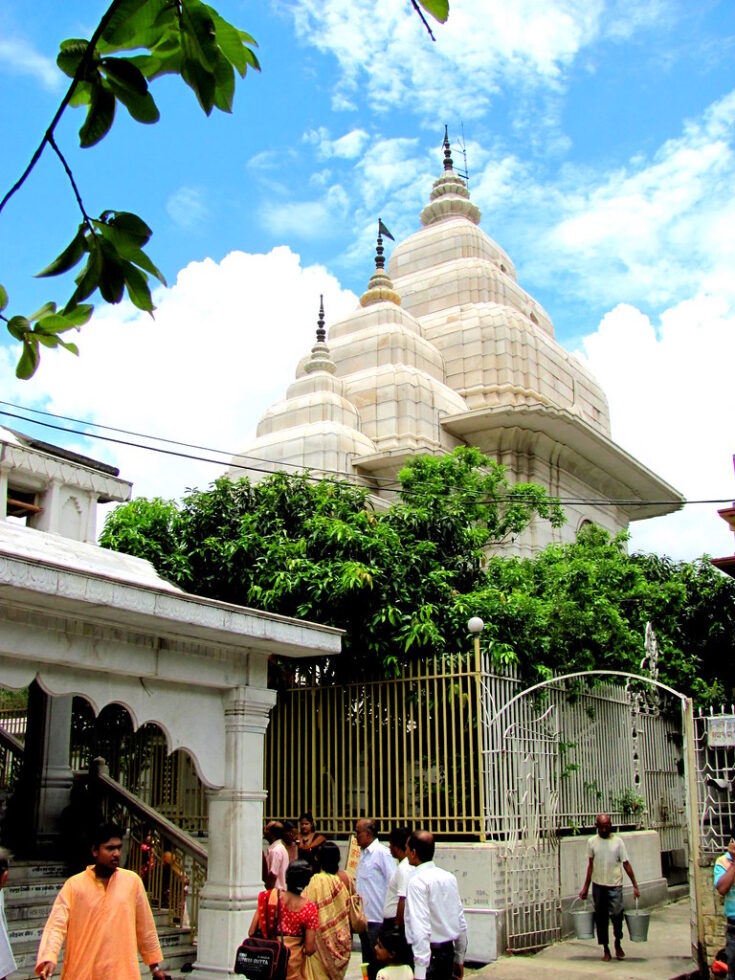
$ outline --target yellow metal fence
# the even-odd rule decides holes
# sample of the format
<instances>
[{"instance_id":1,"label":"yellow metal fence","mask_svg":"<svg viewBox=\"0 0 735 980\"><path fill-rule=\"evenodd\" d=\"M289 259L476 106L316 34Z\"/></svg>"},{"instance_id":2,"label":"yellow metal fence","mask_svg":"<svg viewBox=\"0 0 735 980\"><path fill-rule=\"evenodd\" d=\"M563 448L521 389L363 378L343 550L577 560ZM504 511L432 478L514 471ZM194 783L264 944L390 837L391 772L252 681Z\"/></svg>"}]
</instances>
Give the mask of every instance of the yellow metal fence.
<instances>
[{"instance_id":1,"label":"yellow metal fence","mask_svg":"<svg viewBox=\"0 0 735 980\"><path fill-rule=\"evenodd\" d=\"M346 835L361 815L377 818L384 833L401 824L428 826L440 837L483 839L483 790L478 761L481 750L481 676L479 659L472 656L433 658L407 666L398 678L363 682L334 687L319 685L318 676L308 676L278 700L268 728L266 758L267 818L297 817L302 810L313 810L322 833Z\"/></svg>"}]
</instances>

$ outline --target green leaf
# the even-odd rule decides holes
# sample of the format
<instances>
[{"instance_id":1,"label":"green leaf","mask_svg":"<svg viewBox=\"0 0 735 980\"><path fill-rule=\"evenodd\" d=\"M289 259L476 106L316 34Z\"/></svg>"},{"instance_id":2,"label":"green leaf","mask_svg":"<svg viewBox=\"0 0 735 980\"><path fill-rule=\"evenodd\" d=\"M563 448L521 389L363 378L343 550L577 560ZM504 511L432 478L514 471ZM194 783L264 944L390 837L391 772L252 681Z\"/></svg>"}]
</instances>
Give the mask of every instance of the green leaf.
<instances>
[{"instance_id":1,"label":"green leaf","mask_svg":"<svg viewBox=\"0 0 735 980\"><path fill-rule=\"evenodd\" d=\"M145 78L139 68L129 59L106 57L99 62L101 69L123 87L140 95L145 95L149 89Z\"/></svg>"},{"instance_id":2,"label":"green leaf","mask_svg":"<svg viewBox=\"0 0 735 980\"><path fill-rule=\"evenodd\" d=\"M38 366L40 358L38 349L38 345L36 341L23 341L23 352L19 361L16 367L16 376L20 379L26 380L34 374Z\"/></svg>"},{"instance_id":3,"label":"green leaf","mask_svg":"<svg viewBox=\"0 0 735 980\"><path fill-rule=\"evenodd\" d=\"M206 114L210 115L214 104L215 86L215 77L202 67L197 60L186 58L181 67L181 76L195 93L202 108Z\"/></svg>"},{"instance_id":4,"label":"green leaf","mask_svg":"<svg viewBox=\"0 0 735 980\"><path fill-rule=\"evenodd\" d=\"M90 304L82 304L71 307L67 305L62 314L68 322L70 328L75 327L79 327L87 323L91 317L94 307Z\"/></svg>"},{"instance_id":5,"label":"green leaf","mask_svg":"<svg viewBox=\"0 0 735 980\"><path fill-rule=\"evenodd\" d=\"M137 308L150 313L155 309L148 284L147 279L144 274L138 271L132 263L126 263L124 267L124 276L129 297L132 302Z\"/></svg>"},{"instance_id":6,"label":"green leaf","mask_svg":"<svg viewBox=\"0 0 735 980\"><path fill-rule=\"evenodd\" d=\"M93 90L93 86L88 82L78 82L68 104L74 108L84 106L89 104Z\"/></svg>"},{"instance_id":7,"label":"green leaf","mask_svg":"<svg viewBox=\"0 0 735 980\"><path fill-rule=\"evenodd\" d=\"M212 19L206 7L197 0L181 0L181 25L182 43L188 58L195 60L209 73L213 72L218 53L216 42L216 30Z\"/></svg>"},{"instance_id":8,"label":"green leaf","mask_svg":"<svg viewBox=\"0 0 735 980\"><path fill-rule=\"evenodd\" d=\"M37 311L27 318L31 321L35 321L46 315L56 312L56 304L53 302L49 302L45 304Z\"/></svg>"},{"instance_id":9,"label":"green leaf","mask_svg":"<svg viewBox=\"0 0 735 980\"><path fill-rule=\"evenodd\" d=\"M225 58L232 64L243 78L246 73L248 65L255 68L259 68L257 60L252 52L246 46L244 42L255 44L254 40L247 34L239 30L223 18L210 7L206 7L215 27L216 42Z\"/></svg>"},{"instance_id":10,"label":"green leaf","mask_svg":"<svg viewBox=\"0 0 735 980\"><path fill-rule=\"evenodd\" d=\"M166 281L163 275L150 259L146 253L139 249L137 252L126 255L126 258L155 277L165 286Z\"/></svg>"},{"instance_id":11,"label":"green leaf","mask_svg":"<svg viewBox=\"0 0 735 980\"><path fill-rule=\"evenodd\" d=\"M62 338L56 337L56 344L61 347L77 356L79 355L79 350L76 344L72 342L68 342L61 339Z\"/></svg>"},{"instance_id":12,"label":"green leaf","mask_svg":"<svg viewBox=\"0 0 735 980\"><path fill-rule=\"evenodd\" d=\"M81 146L87 148L99 142L109 130L114 119L116 102L114 94L101 82L93 87L90 106L84 123L79 132Z\"/></svg>"},{"instance_id":13,"label":"green leaf","mask_svg":"<svg viewBox=\"0 0 735 980\"><path fill-rule=\"evenodd\" d=\"M25 317L18 315L13 317L8 321L7 326L8 332L17 340L22 340L31 327L30 321Z\"/></svg>"},{"instance_id":14,"label":"green leaf","mask_svg":"<svg viewBox=\"0 0 735 980\"><path fill-rule=\"evenodd\" d=\"M70 324L65 316L61 314L53 314L40 318L35 326L34 330L42 334L56 334L72 328L74 324Z\"/></svg>"},{"instance_id":15,"label":"green leaf","mask_svg":"<svg viewBox=\"0 0 735 980\"><path fill-rule=\"evenodd\" d=\"M4 310L7 306L8 302L8 295L5 287L0 284L0 311Z\"/></svg>"},{"instance_id":16,"label":"green leaf","mask_svg":"<svg viewBox=\"0 0 735 980\"><path fill-rule=\"evenodd\" d=\"M166 0L118 0L116 7L105 28L98 49L103 54L111 50L150 47L165 28L167 23L175 23L176 12L175 5Z\"/></svg>"},{"instance_id":17,"label":"green leaf","mask_svg":"<svg viewBox=\"0 0 735 980\"><path fill-rule=\"evenodd\" d=\"M76 280L77 288L62 312L66 315L77 306L78 302L90 296L98 287L103 267L103 259L101 249L96 240L87 261Z\"/></svg>"},{"instance_id":18,"label":"green leaf","mask_svg":"<svg viewBox=\"0 0 735 980\"><path fill-rule=\"evenodd\" d=\"M119 84L116 79L108 76L107 83L118 100L123 103L132 118L143 124L153 124L159 120L160 114L155 102L149 91L141 95Z\"/></svg>"},{"instance_id":19,"label":"green leaf","mask_svg":"<svg viewBox=\"0 0 735 980\"><path fill-rule=\"evenodd\" d=\"M418 0L419 4L432 16L441 23L446 23L449 13L449 4L448 0Z\"/></svg>"},{"instance_id":20,"label":"green leaf","mask_svg":"<svg viewBox=\"0 0 735 980\"><path fill-rule=\"evenodd\" d=\"M117 211L110 222L116 229L126 234L132 239L136 239L139 246L146 244L152 235L152 230L140 217L131 212Z\"/></svg>"},{"instance_id":21,"label":"green leaf","mask_svg":"<svg viewBox=\"0 0 735 980\"><path fill-rule=\"evenodd\" d=\"M59 53L56 60L57 64L61 71L69 77L73 78L81 61L87 50L89 43L86 39L68 39L61 42Z\"/></svg>"},{"instance_id":22,"label":"green leaf","mask_svg":"<svg viewBox=\"0 0 735 980\"><path fill-rule=\"evenodd\" d=\"M67 247L53 261L50 265L36 275L37 278L56 276L67 271L76 265L86 250L85 231L84 225L80 223L77 233Z\"/></svg>"},{"instance_id":23,"label":"green leaf","mask_svg":"<svg viewBox=\"0 0 735 980\"><path fill-rule=\"evenodd\" d=\"M123 263L113 244L105 239L100 242L100 250L103 257L102 268L99 279L99 289L104 300L111 304L116 304L121 301L124 291L124 284Z\"/></svg>"},{"instance_id":24,"label":"green leaf","mask_svg":"<svg viewBox=\"0 0 735 980\"><path fill-rule=\"evenodd\" d=\"M235 89L235 74L232 66L225 57L220 56L217 61L214 72L215 81L214 104L217 108L224 112L231 113Z\"/></svg>"}]
</instances>

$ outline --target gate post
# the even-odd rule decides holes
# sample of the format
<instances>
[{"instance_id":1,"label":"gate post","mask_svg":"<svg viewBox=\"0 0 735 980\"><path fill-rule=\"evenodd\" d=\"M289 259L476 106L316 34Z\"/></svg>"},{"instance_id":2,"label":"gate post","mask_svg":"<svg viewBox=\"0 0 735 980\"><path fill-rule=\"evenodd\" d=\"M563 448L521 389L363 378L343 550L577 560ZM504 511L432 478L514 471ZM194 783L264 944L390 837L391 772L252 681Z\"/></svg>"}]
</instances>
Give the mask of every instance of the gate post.
<instances>
[{"instance_id":1,"label":"gate post","mask_svg":"<svg viewBox=\"0 0 735 980\"><path fill-rule=\"evenodd\" d=\"M698 799L695 732L693 702L691 698L682 698L682 726L684 745L685 777L686 787L686 807L689 849L690 924L692 956L698 965L702 976L708 975L705 960L704 925L699 881L700 861L699 810Z\"/></svg>"}]
</instances>

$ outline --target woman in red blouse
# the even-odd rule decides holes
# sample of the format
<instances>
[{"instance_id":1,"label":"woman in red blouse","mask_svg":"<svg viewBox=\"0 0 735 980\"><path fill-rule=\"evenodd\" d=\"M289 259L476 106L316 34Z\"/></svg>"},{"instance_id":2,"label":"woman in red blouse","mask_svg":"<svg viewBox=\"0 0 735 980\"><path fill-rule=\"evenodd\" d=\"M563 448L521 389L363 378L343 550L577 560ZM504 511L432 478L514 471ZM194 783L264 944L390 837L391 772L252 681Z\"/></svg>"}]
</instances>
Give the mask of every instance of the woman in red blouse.
<instances>
[{"instance_id":1,"label":"woman in red blouse","mask_svg":"<svg viewBox=\"0 0 735 980\"><path fill-rule=\"evenodd\" d=\"M258 931L267 938L278 938L282 934L284 943L291 950L286 980L303 980L305 956L312 956L316 948L316 931L319 925L318 911L314 903L302 897L302 892L308 884L312 873L306 862L298 860L291 863L286 870L286 892L276 890L277 901L273 898L271 889L261 892L258 897L258 908L251 923L249 935L253 936Z\"/></svg>"}]
</instances>

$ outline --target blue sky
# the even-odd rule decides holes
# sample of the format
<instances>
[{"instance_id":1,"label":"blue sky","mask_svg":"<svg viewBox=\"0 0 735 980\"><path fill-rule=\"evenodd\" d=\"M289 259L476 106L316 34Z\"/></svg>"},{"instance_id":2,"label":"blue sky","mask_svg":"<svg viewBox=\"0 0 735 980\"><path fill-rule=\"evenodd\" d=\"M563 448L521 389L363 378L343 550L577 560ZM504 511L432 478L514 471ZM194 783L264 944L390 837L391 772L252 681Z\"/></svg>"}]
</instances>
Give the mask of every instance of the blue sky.
<instances>
[{"instance_id":1,"label":"blue sky","mask_svg":"<svg viewBox=\"0 0 735 980\"><path fill-rule=\"evenodd\" d=\"M406 0L283 0L245 3L221 0L216 9L257 38L263 71L238 84L233 115L205 118L181 80L164 78L153 89L163 117L155 127L141 127L121 113L106 141L87 151L76 147L82 113L70 109L56 133L92 214L110 208L139 212L155 230L149 252L167 277L155 322L124 305L101 313L79 336L81 357L46 353L37 379L21 385L12 378L15 351L2 338L0 376L4 399L95 422L234 451L246 442L265 406L280 396L312 339L319 293L324 292L328 322L352 309L370 274L377 216L400 238L419 228L418 214L441 167L440 144L445 122L456 145L464 129L472 197L483 211L482 227L511 254L521 284L550 312L559 341L586 360L609 394L614 439L692 499L734 496L731 377L735 354L735 3L667 0L452 0L449 21L430 42ZM65 89L53 62L61 38L90 35L106 3L2 0L0 7L0 121L4 135L0 174L3 191L20 175ZM79 217L59 163L49 154L0 218L0 281L9 289L11 312L28 312L49 298L64 299L64 283L31 278L72 238ZM46 431L45 437L115 462L141 493L174 496L214 478L217 468ZM681 515L634 526L634 546L682 557L733 552L733 539L713 506L689 506Z\"/></svg>"}]
</instances>

